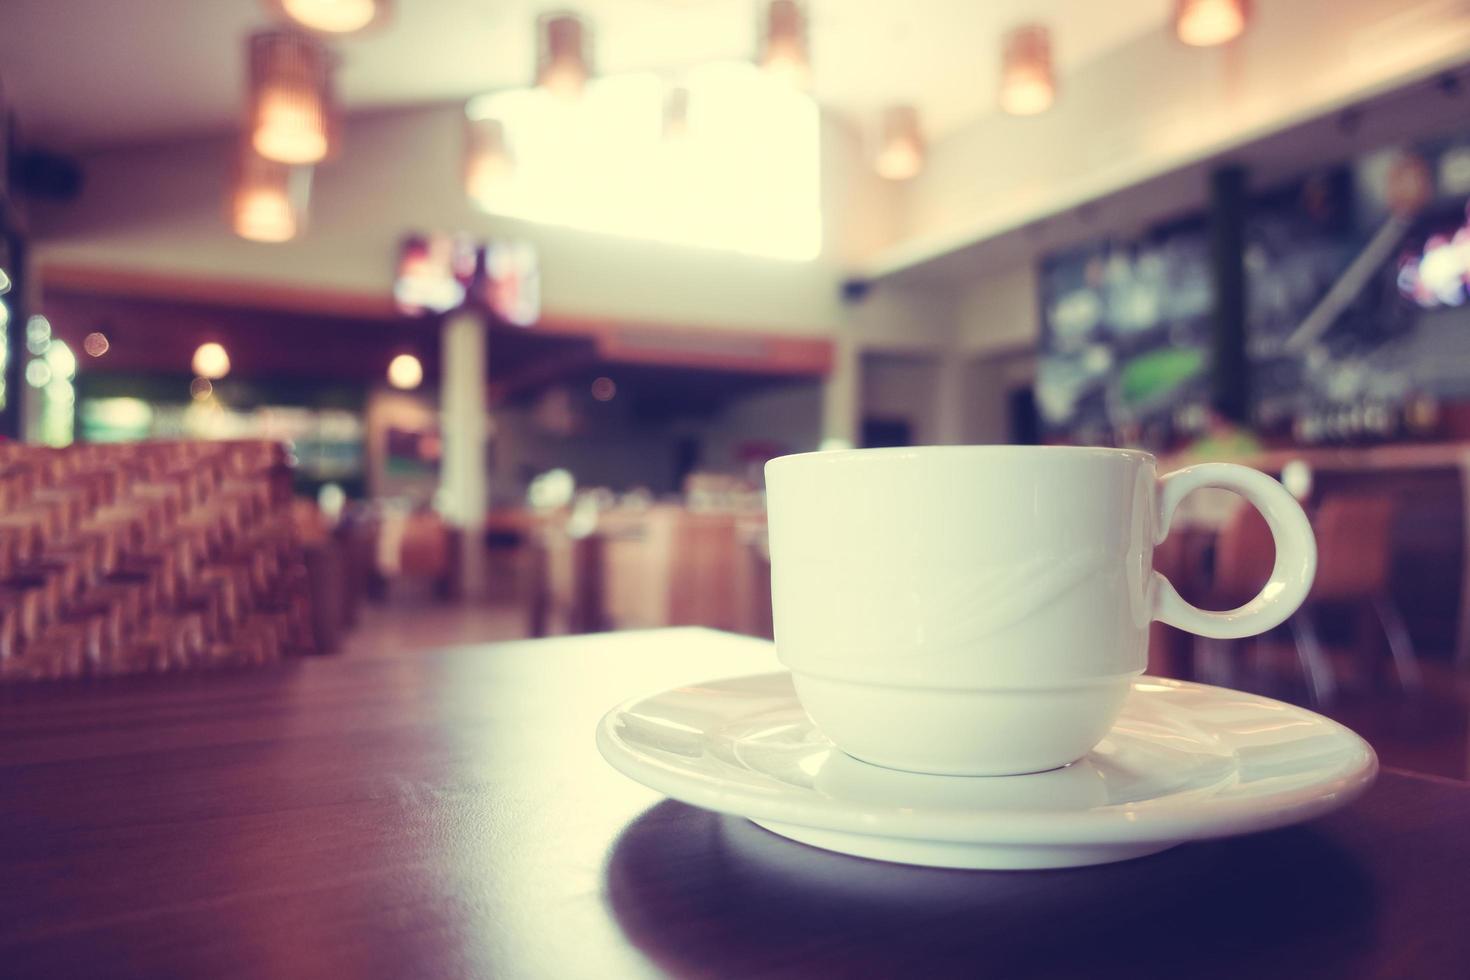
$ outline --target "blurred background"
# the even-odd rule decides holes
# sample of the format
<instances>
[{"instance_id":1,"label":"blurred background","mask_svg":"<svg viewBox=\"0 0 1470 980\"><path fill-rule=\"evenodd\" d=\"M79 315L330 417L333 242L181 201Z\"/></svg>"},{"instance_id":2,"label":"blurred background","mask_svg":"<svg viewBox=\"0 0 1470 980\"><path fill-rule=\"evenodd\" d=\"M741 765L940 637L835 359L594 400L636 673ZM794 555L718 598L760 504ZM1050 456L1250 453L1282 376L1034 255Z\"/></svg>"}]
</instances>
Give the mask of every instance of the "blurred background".
<instances>
[{"instance_id":1,"label":"blurred background","mask_svg":"<svg viewBox=\"0 0 1470 980\"><path fill-rule=\"evenodd\" d=\"M774 455L830 448L961 443L1045 443L1146 447L1169 466L1232 459L1278 475L1314 514L1324 569L1310 604L1275 635L1241 644L1195 642L1157 627L1151 668L1318 704L1369 733L1388 763L1470 776L1470 574L1470 0L894 0L587 0L572 8L518 0L10 0L0 12L0 274L0 677L12 681L261 663L303 654L397 657L456 642L690 624L771 635L761 465ZM1225 609L1254 594L1271 563L1269 535L1231 499L1192 497L1155 563L1199 603Z\"/></svg>"}]
</instances>

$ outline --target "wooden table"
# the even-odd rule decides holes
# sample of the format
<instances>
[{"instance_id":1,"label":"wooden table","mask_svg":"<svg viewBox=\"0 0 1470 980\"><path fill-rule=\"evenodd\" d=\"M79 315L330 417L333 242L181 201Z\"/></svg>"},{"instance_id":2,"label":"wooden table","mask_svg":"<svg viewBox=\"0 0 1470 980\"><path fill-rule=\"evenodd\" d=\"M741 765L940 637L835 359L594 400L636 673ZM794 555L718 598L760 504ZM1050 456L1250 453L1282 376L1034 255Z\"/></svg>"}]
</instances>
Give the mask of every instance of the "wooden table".
<instances>
[{"instance_id":1,"label":"wooden table","mask_svg":"<svg viewBox=\"0 0 1470 980\"><path fill-rule=\"evenodd\" d=\"M978 873L907 868L847 858L799 846L749 825L661 799L606 767L593 748L594 722L615 701L678 683L772 668L769 645L696 629L525 642L374 660L322 659L258 671L37 686L0 691L0 973L5 976L162 977L452 977L789 976L1464 977L1470 960L1470 786L1391 772L1356 806L1311 826L1176 850L1134 862L1075 871Z\"/></svg>"}]
</instances>

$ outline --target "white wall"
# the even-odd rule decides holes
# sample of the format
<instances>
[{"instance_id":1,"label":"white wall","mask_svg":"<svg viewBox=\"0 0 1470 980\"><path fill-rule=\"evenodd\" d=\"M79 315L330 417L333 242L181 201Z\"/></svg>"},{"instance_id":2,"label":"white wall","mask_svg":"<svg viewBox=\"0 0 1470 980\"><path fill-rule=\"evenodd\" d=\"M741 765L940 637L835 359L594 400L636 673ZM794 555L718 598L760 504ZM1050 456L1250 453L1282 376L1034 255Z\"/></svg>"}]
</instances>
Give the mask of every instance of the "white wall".
<instances>
[{"instance_id":1,"label":"white wall","mask_svg":"<svg viewBox=\"0 0 1470 980\"><path fill-rule=\"evenodd\" d=\"M542 256L544 304L551 313L812 334L830 332L843 317L835 285L852 246L892 236L892 194L869 172L857 135L831 116L823 120L824 255L814 262L788 262L603 236L488 216L468 205L461 189L462 113L458 105L441 105L353 118L346 123L341 158L320 167L314 181L309 228L296 242L263 245L236 238L225 223L224 196L236 141L224 136L163 145L112 149L84 157L85 187L78 201L37 211L35 245L39 264L62 263L177 276L328 288L387 296L401 236L409 232L441 230L522 238L536 243Z\"/></svg>"},{"instance_id":2,"label":"white wall","mask_svg":"<svg viewBox=\"0 0 1470 980\"><path fill-rule=\"evenodd\" d=\"M1059 79L1059 99L1048 113L1020 119L994 113L933 144L924 172L906 188L901 221L892 240L868 257L871 269L887 270L1013 229L1396 86L1464 62L1470 47L1470 4L1460 0L1256 0L1251 27L1241 39L1221 48L1197 49L1180 44L1165 30L1145 34Z\"/></svg>"},{"instance_id":3,"label":"white wall","mask_svg":"<svg viewBox=\"0 0 1470 980\"><path fill-rule=\"evenodd\" d=\"M794 384L752 394L736 401L717 417L693 429L701 444L700 470L738 474L743 472L737 453L743 443L755 441L773 443L785 452L809 452L819 448L823 437L823 393L821 384L809 382Z\"/></svg>"},{"instance_id":4,"label":"white wall","mask_svg":"<svg viewBox=\"0 0 1470 980\"><path fill-rule=\"evenodd\" d=\"M886 353L868 353L862 360L863 415L883 419L900 419L908 422L912 444L921 445L940 443L940 402L936 396L939 386L940 354L919 355Z\"/></svg>"},{"instance_id":5,"label":"white wall","mask_svg":"<svg viewBox=\"0 0 1470 980\"><path fill-rule=\"evenodd\" d=\"M958 349L970 355L983 355L1034 348L1038 339L1040 322L1039 289L1034 262L1026 261L987 274L964 286L956 298L956 341Z\"/></svg>"}]
</instances>

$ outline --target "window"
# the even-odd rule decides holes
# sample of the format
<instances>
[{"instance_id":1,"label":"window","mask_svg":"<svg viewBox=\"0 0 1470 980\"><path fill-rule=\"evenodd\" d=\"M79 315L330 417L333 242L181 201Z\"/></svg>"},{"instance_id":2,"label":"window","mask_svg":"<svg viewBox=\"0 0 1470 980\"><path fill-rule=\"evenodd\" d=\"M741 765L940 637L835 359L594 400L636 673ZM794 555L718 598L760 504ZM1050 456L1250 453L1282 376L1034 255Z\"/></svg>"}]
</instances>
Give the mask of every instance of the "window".
<instances>
[{"instance_id":1,"label":"window","mask_svg":"<svg viewBox=\"0 0 1470 980\"><path fill-rule=\"evenodd\" d=\"M752 64L730 62L703 66L688 73L686 125L665 135L667 87L662 78L648 72L593 79L579 100L565 100L539 89L512 90L480 97L466 108L471 117L500 120L514 166L476 199L489 212L551 225L795 261L815 259L821 248L819 113L813 100L770 78Z\"/></svg>"}]
</instances>

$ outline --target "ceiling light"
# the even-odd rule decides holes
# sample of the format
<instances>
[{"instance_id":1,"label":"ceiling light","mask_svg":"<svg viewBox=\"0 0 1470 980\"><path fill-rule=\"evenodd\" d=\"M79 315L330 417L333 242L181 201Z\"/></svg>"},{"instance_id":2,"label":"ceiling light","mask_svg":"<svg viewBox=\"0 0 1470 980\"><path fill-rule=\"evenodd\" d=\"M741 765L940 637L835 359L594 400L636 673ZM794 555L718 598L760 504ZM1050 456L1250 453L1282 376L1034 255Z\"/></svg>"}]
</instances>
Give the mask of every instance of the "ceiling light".
<instances>
[{"instance_id":1,"label":"ceiling light","mask_svg":"<svg viewBox=\"0 0 1470 980\"><path fill-rule=\"evenodd\" d=\"M268 0L268 5L277 8L298 25L316 31L332 34L347 34L362 30L385 19L387 15L388 0Z\"/></svg>"},{"instance_id":2,"label":"ceiling light","mask_svg":"<svg viewBox=\"0 0 1470 980\"><path fill-rule=\"evenodd\" d=\"M794 0L773 0L768 4L759 63L770 74L796 87L805 87L810 71L806 18L802 7Z\"/></svg>"},{"instance_id":3,"label":"ceiling light","mask_svg":"<svg viewBox=\"0 0 1470 980\"><path fill-rule=\"evenodd\" d=\"M407 353L395 356L390 362L387 372L388 381L393 387L403 390L411 390L417 388L422 382L424 374L422 364L416 356Z\"/></svg>"},{"instance_id":4,"label":"ceiling light","mask_svg":"<svg viewBox=\"0 0 1470 980\"><path fill-rule=\"evenodd\" d=\"M1248 0L1176 0L1174 23L1176 35L1185 44L1202 47L1224 44L1241 35L1246 28L1249 16Z\"/></svg>"},{"instance_id":5,"label":"ceiling light","mask_svg":"<svg viewBox=\"0 0 1470 980\"><path fill-rule=\"evenodd\" d=\"M1000 97L1000 108L1011 115L1034 115L1045 111L1053 104L1056 92L1052 66L1050 35L1046 27L1036 24L1029 24L1011 31L1004 40Z\"/></svg>"},{"instance_id":6,"label":"ceiling light","mask_svg":"<svg viewBox=\"0 0 1470 980\"><path fill-rule=\"evenodd\" d=\"M514 163L508 149L503 122L494 118L476 118L471 116L466 119L464 173L465 191L468 198L481 208L492 209L497 201L501 199L514 171Z\"/></svg>"},{"instance_id":7,"label":"ceiling light","mask_svg":"<svg viewBox=\"0 0 1470 980\"><path fill-rule=\"evenodd\" d=\"M878 153L875 162L878 175L891 180L907 180L917 175L923 167L925 149L917 109L911 105L892 106L883 113Z\"/></svg>"},{"instance_id":8,"label":"ceiling light","mask_svg":"<svg viewBox=\"0 0 1470 980\"><path fill-rule=\"evenodd\" d=\"M191 364L193 373L200 378L211 380L217 380L226 376L232 367L225 347L216 342L206 342L198 347L194 353Z\"/></svg>"},{"instance_id":9,"label":"ceiling light","mask_svg":"<svg viewBox=\"0 0 1470 980\"><path fill-rule=\"evenodd\" d=\"M580 95L591 73L590 60L587 54L584 21L575 14L565 13L543 17L538 23L538 39L536 84L558 96L574 98Z\"/></svg>"},{"instance_id":10,"label":"ceiling light","mask_svg":"<svg viewBox=\"0 0 1470 980\"><path fill-rule=\"evenodd\" d=\"M242 146L230 195L229 212L232 227L239 236L253 241L274 243L287 241L297 236L304 227L311 175L311 168L291 166L262 158L247 144Z\"/></svg>"},{"instance_id":11,"label":"ceiling light","mask_svg":"<svg viewBox=\"0 0 1470 980\"><path fill-rule=\"evenodd\" d=\"M333 148L331 61L328 50L314 38L288 31L269 31L253 35L249 41L249 77L247 125L255 151L267 159L290 164L311 164L326 158Z\"/></svg>"}]
</instances>

